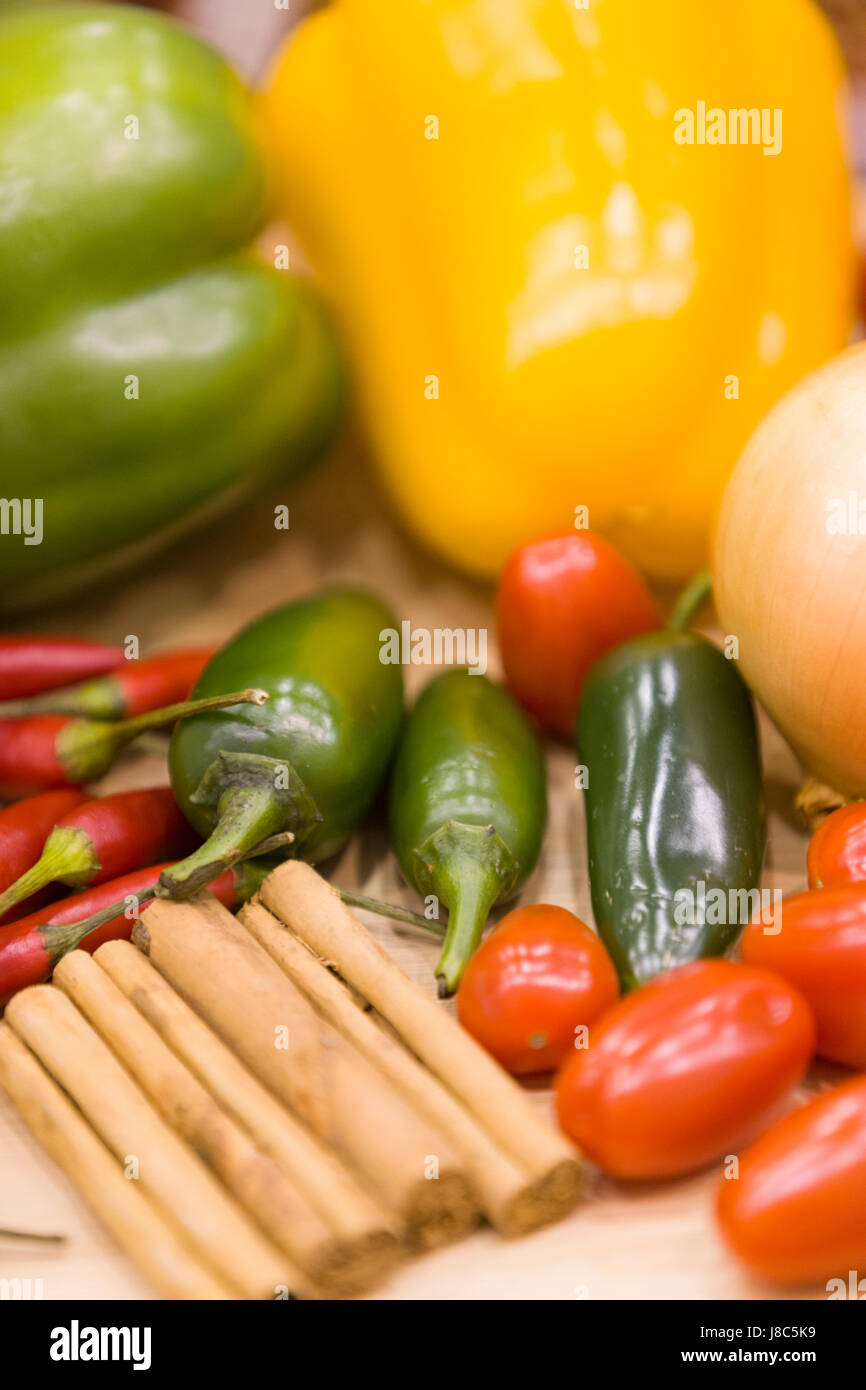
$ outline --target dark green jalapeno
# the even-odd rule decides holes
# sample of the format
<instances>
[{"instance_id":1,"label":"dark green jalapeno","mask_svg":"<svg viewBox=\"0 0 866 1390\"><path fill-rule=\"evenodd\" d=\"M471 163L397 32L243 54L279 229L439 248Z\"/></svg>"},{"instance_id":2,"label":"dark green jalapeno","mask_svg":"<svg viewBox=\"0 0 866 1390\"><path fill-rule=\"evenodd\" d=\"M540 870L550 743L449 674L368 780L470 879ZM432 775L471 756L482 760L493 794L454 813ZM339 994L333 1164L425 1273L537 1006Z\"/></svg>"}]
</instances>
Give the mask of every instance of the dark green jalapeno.
<instances>
[{"instance_id":1,"label":"dark green jalapeno","mask_svg":"<svg viewBox=\"0 0 866 1390\"><path fill-rule=\"evenodd\" d=\"M748 917L759 881L765 836L759 740L752 698L733 661L700 635L677 630L704 591L698 585L667 630L645 634L612 650L591 670L582 692L577 721L578 755L587 772L585 796L590 884L595 921L626 989L646 982L662 971L698 958L723 954L737 938Z\"/></svg>"}]
</instances>

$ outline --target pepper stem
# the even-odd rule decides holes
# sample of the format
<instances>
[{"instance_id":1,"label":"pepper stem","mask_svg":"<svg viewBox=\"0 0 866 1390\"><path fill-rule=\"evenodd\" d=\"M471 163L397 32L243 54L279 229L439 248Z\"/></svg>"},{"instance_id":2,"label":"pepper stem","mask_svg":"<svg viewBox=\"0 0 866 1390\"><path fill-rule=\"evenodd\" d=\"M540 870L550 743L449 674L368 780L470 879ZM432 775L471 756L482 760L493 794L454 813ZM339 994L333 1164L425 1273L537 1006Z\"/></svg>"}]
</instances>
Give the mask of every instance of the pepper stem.
<instances>
[{"instance_id":1,"label":"pepper stem","mask_svg":"<svg viewBox=\"0 0 866 1390\"><path fill-rule=\"evenodd\" d=\"M69 886L83 886L90 882L101 867L91 839L83 828L72 826L55 826L46 839L40 859L0 895L0 919L9 910L52 882L61 882Z\"/></svg>"},{"instance_id":2,"label":"pepper stem","mask_svg":"<svg viewBox=\"0 0 866 1390\"><path fill-rule=\"evenodd\" d=\"M215 865L236 860L255 849L265 838L281 833L290 833L294 843L302 841L322 818L304 783L290 764L263 755L221 752L207 770L191 799L194 804L214 808L217 824L206 842L182 861L163 872L159 880L158 897L187 898L213 879Z\"/></svg>"},{"instance_id":3,"label":"pepper stem","mask_svg":"<svg viewBox=\"0 0 866 1390\"><path fill-rule=\"evenodd\" d=\"M456 991L468 963L480 942L489 911L499 896L501 884L495 870L471 857L460 855L442 867L435 879L440 888L440 895L449 906L449 918L442 951L435 969L439 998L447 998Z\"/></svg>"},{"instance_id":4,"label":"pepper stem","mask_svg":"<svg viewBox=\"0 0 866 1390\"><path fill-rule=\"evenodd\" d=\"M429 919L408 909L381 901L350 890L338 889L340 898L346 905L358 908L390 919L408 924L442 938L446 929L437 920Z\"/></svg>"},{"instance_id":5,"label":"pepper stem","mask_svg":"<svg viewBox=\"0 0 866 1390\"><path fill-rule=\"evenodd\" d=\"M182 718L207 711L247 703L262 705L269 699L268 693L259 689L247 689L239 692L178 703L119 722L73 719L58 735L56 749L57 757L72 784L78 784L99 778L108 770L119 750L144 731L173 723Z\"/></svg>"},{"instance_id":6,"label":"pepper stem","mask_svg":"<svg viewBox=\"0 0 866 1390\"><path fill-rule=\"evenodd\" d=\"M0 718L11 717L24 717L39 713L70 714L95 719L119 719L123 712L123 695L122 688L114 676L107 674L86 681L26 698L0 702Z\"/></svg>"},{"instance_id":7,"label":"pepper stem","mask_svg":"<svg viewBox=\"0 0 866 1390\"><path fill-rule=\"evenodd\" d=\"M493 825L481 826L450 820L441 825L415 853L416 866L415 881L421 891L431 890L450 911L442 952L436 970L440 997L447 997L455 991L470 959L478 945L491 907L515 886L519 870L511 852Z\"/></svg>"},{"instance_id":8,"label":"pepper stem","mask_svg":"<svg viewBox=\"0 0 866 1390\"><path fill-rule=\"evenodd\" d=\"M156 896L156 884L154 883L78 922L56 926L48 923L41 933L46 953L53 964L62 956L78 947L85 937L120 917L125 915L129 921L137 920L141 907Z\"/></svg>"},{"instance_id":9,"label":"pepper stem","mask_svg":"<svg viewBox=\"0 0 866 1390\"><path fill-rule=\"evenodd\" d=\"M0 1228L0 1239L6 1239L45 1244L63 1244L67 1239L66 1235L58 1234L24 1231L7 1228Z\"/></svg>"},{"instance_id":10,"label":"pepper stem","mask_svg":"<svg viewBox=\"0 0 866 1390\"><path fill-rule=\"evenodd\" d=\"M85 937L123 915L128 915L130 921L139 916L141 907L157 896L158 881L80 921L62 925L46 924L42 932L45 949L52 963L71 950L76 949ZM216 864L212 875L208 882L212 882L228 869L249 859L267 855L285 847L295 838L289 833L283 833L266 838L251 852L240 853ZM265 866L259 874L254 871L243 874L243 888L239 896L245 899L257 891L266 875L275 865L273 861Z\"/></svg>"},{"instance_id":11,"label":"pepper stem","mask_svg":"<svg viewBox=\"0 0 866 1390\"><path fill-rule=\"evenodd\" d=\"M706 569L698 573L681 592L665 625L667 631L682 632L688 628L701 608L710 598L712 591L712 577L710 571Z\"/></svg>"}]
</instances>

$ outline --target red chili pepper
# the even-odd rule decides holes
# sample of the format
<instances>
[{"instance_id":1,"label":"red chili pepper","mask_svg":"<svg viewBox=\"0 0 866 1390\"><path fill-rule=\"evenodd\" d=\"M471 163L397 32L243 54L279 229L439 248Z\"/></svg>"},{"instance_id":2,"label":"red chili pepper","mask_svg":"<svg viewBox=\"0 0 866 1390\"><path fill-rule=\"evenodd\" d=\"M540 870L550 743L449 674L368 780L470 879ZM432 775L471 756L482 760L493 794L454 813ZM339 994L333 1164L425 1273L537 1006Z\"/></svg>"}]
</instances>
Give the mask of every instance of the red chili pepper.
<instances>
[{"instance_id":1,"label":"red chili pepper","mask_svg":"<svg viewBox=\"0 0 866 1390\"><path fill-rule=\"evenodd\" d=\"M38 715L0 720L0 799L12 800L56 787L76 786L96 780L106 773L120 750L140 733L197 712L249 702L263 704L268 697L261 691L248 690L224 696L176 704L119 722L89 720L63 715Z\"/></svg>"},{"instance_id":2,"label":"red chili pepper","mask_svg":"<svg viewBox=\"0 0 866 1390\"><path fill-rule=\"evenodd\" d=\"M214 654L215 648L170 651L141 662L128 662L101 681L89 683L92 693L98 684L111 696L112 688L117 691L118 702L110 716L107 707L99 710L87 709L87 713L101 717L129 717L152 710L164 705L186 700L204 667Z\"/></svg>"},{"instance_id":3,"label":"red chili pepper","mask_svg":"<svg viewBox=\"0 0 866 1390\"><path fill-rule=\"evenodd\" d=\"M169 786L125 792L81 803L58 818L24 872L0 896L0 916L53 881L73 887L102 883L160 859L187 854L197 843L195 835L179 808Z\"/></svg>"},{"instance_id":4,"label":"red chili pepper","mask_svg":"<svg viewBox=\"0 0 866 1390\"><path fill-rule=\"evenodd\" d=\"M20 989L48 979L56 961L68 951L77 948L92 952L105 941L129 937L140 914L148 905L136 901L155 885L160 873L171 865L162 864L145 868L80 893L0 928L0 1008ZM254 860L233 866L208 885L210 890L228 909L237 907L257 890L269 866ZM123 901L127 906L110 920L83 934L81 930L91 916Z\"/></svg>"},{"instance_id":5,"label":"red chili pepper","mask_svg":"<svg viewBox=\"0 0 866 1390\"><path fill-rule=\"evenodd\" d=\"M6 890L36 861L53 826L83 801L83 795L77 790L61 790L48 792L17 803L0 811L0 894L5 895ZM11 920L8 911L0 913L0 919Z\"/></svg>"},{"instance_id":6,"label":"red chili pepper","mask_svg":"<svg viewBox=\"0 0 866 1390\"><path fill-rule=\"evenodd\" d=\"M63 637L30 635L22 636L2 635L0 639L0 700L15 700L37 695L42 692L85 680L110 670L123 659L121 648L86 640Z\"/></svg>"},{"instance_id":7,"label":"red chili pepper","mask_svg":"<svg viewBox=\"0 0 866 1390\"><path fill-rule=\"evenodd\" d=\"M17 717L44 712L69 714L109 720L127 718L187 699L200 673L214 652L214 648L173 650L142 661L129 660L112 663L113 668L109 674L64 689L48 691L28 700L14 700L0 706L0 717Z\"/></svg>"}]
</instances>

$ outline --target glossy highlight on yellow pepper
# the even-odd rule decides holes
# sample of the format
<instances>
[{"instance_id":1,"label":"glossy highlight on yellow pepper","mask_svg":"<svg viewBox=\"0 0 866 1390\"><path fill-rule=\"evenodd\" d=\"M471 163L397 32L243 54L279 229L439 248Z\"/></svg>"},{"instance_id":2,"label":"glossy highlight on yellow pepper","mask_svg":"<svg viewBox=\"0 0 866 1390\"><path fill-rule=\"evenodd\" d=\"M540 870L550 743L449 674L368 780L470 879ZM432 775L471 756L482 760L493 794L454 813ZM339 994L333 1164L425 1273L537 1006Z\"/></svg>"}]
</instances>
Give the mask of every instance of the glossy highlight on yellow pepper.
<instances>
[{"instance_id":1,"label":"glossy highlight on yellow pepper","mask_svg":"<svg viewBox=\"0 0 866 1390\"><path fill-rule=\"evenodd\" d=\"M572 525L576 507L654 577L675 581L705 562L710 525L726 478L751 430L789 385L844 344L850 320L852 261L848 185L840 129L844 75L831 30L812 0L729 0L721 6L682 0L388 0L337 0L305 21L279 54L264 97L285 208L331 293L350 350L366 428L388 489L415 535L463 570L491 576L516 544L532 535Z\"/></svg>"}]
</instances>

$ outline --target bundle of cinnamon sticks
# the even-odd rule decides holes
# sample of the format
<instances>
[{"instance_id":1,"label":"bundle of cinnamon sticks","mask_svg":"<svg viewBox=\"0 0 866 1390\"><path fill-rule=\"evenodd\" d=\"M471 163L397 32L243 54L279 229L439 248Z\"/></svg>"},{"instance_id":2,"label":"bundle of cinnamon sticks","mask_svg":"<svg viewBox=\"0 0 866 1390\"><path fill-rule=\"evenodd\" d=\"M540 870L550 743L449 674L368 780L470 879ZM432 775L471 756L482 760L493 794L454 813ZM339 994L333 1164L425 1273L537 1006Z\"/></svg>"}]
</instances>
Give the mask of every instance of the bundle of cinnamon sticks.
<instances>
[{"instance_id":1,"label":"bundle of cinnamon sticks","mask_svg":"<svg viewBox=\"0 0 866 1390\"><path fill-rule=\"evenodd\" d=\"M463 1031L451 1015L406 976L313 868L289 861L275 870L237 920L207 893L188 903L153 902L129 942L107 942L91 957L77 950L58 963L53 984L26 989L11 1001L0 1029L0 1082L36 1134L164 1296L186 1298L350 1297L375 1287L404 1256L459 1238L484 1218L506 1237L526 1232L566 1214L579 1197L580 1165L578 1154L535 1109L526 1093Z\"/></svg>"}]
</instances>

